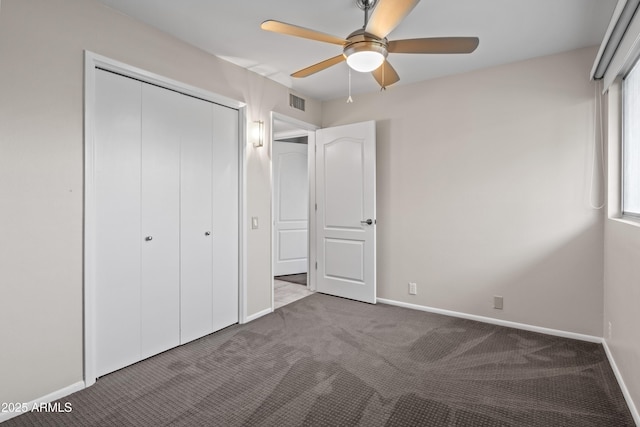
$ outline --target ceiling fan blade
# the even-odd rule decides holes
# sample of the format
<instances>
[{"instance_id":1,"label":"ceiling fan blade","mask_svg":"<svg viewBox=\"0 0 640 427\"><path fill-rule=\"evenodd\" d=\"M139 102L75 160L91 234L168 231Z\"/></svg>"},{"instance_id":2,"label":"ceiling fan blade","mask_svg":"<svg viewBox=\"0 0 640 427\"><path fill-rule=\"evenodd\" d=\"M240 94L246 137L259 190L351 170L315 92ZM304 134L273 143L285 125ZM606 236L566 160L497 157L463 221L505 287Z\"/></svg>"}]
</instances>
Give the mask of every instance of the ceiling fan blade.
<instances>
[{"instance_id":1,"label":"ceiling fan blade","mask_svg":"<svg viewBox=\"0 0 640 427\"><path fill-rule=\"evenodd\" d=\"M364 31L380 38L384 38L407 16L420 0L380 0L378 4L376 5Z\"/></svg>"},{"instance_id":2,"label":"ceiling fan blade","mask_svg":"<svg viewBox=\"0 0 640 427\"><path fill-rule=\"evenodd\" d=\"M347 41L341 38L302 27L273 20L268 20L261 23L261 28L264 30L289 35L324 42L343 46Z\"/></svg>"},{"instance_id":3,"label":"ceiling fan blade","mask_svg":"<svg viewBox=\"0 0 640 427\"><path fill-rule=\"evenodd\" d=\"M383 89L399 81L400 79L396 71L386 59L381 66L377 69L372 72L373 76L380 86Z\"/></svg>"},{"instance_id":4,"label":"ceiling fan blade","mask_svg":"<svg viewBox=\"0 0 640 427\"><path fill-rule=\"evenodd\" d=\"M344 55L342 54L336 56L313 65L303 69L291 74L292 77L301 78L311 75L344 61L345 59Z\"/></svg>"},{"instance_id":5,"label":"ceiling fan blade","mask_svg":"<svg viewBox=\"0 0 640 427\"><path fill-rule=\"evenodd\" d=\"M443 37L439 38L429 38L411 39L392 41L388 42L388 52L395 53L408 53L431 54L453 54L472 53L478 46L480 40L476 37Z\"/></svg>"}]
</instances>

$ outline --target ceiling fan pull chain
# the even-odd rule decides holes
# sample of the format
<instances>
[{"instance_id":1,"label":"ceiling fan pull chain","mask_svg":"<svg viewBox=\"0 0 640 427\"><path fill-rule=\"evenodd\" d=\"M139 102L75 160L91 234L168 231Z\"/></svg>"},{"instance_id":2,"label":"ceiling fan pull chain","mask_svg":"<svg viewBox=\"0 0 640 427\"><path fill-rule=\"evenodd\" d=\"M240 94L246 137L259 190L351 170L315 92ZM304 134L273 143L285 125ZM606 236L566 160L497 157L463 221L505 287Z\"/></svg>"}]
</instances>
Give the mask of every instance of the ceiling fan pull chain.
<instances>
[{"instance_id":1,"label":"ceiling fan pull chain","mask_svg":"<svg viewBox=\"0 0 640 427\"><path fill-rule=\"evenodd\" d=\"M349 94L348 98L346 102L349 103L353 103L353 100L351 94L351 68L349 68L348 71L348 80Z\"/></svg>"}]
</instances>

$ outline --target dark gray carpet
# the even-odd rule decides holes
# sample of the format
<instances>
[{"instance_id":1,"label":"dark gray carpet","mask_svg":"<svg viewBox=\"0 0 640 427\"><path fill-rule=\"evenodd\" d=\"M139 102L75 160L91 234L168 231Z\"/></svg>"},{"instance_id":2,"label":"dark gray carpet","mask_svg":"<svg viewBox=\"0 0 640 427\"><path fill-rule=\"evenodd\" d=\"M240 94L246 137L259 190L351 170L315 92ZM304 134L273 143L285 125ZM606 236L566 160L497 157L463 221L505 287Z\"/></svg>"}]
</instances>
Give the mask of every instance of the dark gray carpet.
<instances>
[{"instance_id":1,"label":"dark gray carpet","mask_svg":"<svg viewBox=\"0 0 640 427\"><path fill-rule=\"evenodd\" d=\"M236 325L101 378L94 386L60 400L72 404L72 413L28 413L8 421L4 426L155 426L463 426L634 426L631 415L600 345L538 334L385 305L370 305L315 293L247 325Z\"/></svg>"},{"instance_id":2,"label":"dark gray carpet","mask_svg":"<svg viewBox=\"0 0 640 427\"><path fill-rule=\"evenodd\" d=\"M307 285L307 273L303 273L299 274L285 275L279 276L275 276L274 279L302 285Z\"/></svg>"}]
</instances>

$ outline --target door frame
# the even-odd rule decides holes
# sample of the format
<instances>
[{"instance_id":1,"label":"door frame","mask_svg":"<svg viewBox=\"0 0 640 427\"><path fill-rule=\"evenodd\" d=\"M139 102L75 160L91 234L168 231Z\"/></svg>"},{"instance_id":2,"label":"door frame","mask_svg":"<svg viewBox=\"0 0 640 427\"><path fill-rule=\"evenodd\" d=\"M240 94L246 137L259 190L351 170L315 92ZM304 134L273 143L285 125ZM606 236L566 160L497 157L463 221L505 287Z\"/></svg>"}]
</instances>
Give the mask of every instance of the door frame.
<instances>
[{"instance_id":1,"label":"door frame","mask_svg":"<svg viewBox=\"0 0 640 427\"><path fill-rule=\"evenodd\" d=\"M271 131L269 149L269 155L270 161L271 215L272 220L270 223L271 236L270 249L270 272L271 294L271 311L274 312L274 278L273 263L274 255L273 251L275 236L274 220L275 216L273 198L275 192L273 171L273 141L275 140L274 121L277 120L295 126L303 132L307 131L308 141L307 145L308 187L308 213L307 248L308 252L307 263L307 288L314 292L316 288L316 277L315 273L316 249L315 226L316 222L315 213L315 158L316 136L315 131L321 127L272 111L270 115L270 127Z\"/></svg>"},{"instance_id":2,"label":"door frame","mask_svg":"<svg viewBox=\"0 0 640 427\"><path fill-rule=\"evenodd\" d=\"M96 382L95 317L96 309L95 296L96 286L95 243L96 207L95 178L95 139L94 130L95 126L96 70L98 68L208 101L237 110L239 115L238 144L239 162L238 166L239 182L239 252L238 257L239 265L238 323L246 323L246 279L247 275L246 256L247 217L246 206L246 158L247 132L246 103L222 96L109 58L86 50L84 54L84 212L83 260L84 344L84 384L86 388Z\"/></svg>"}]
</instances>

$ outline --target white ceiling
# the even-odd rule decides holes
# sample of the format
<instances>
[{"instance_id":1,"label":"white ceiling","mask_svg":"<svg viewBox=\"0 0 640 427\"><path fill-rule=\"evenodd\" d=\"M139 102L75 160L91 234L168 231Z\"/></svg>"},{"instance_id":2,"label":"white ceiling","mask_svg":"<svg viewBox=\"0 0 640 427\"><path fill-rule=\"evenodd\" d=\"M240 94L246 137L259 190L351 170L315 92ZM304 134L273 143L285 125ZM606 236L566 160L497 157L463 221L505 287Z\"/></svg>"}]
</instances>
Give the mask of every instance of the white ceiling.
<instances>
[{"instance_id":1,"label":"white ceiling","mask_svg":"<svg viewBox=\"0 0 640 427\"><path fill-rule=\"evenodd\" d=\"M363 26L363 13L355 4L355 0L98 0L103 3L139 20L158 28L190 44L284 84L300 94L323 100L348 96L348 66L343 63L306 78L293 80L289 75L293 72L340 53L342 47L334 45L267 32L260 29L261 21L274 19L342 37ZM388 40L445 36L477 36L481 39L478 49L470 55L428 55L390 54L388 58L400 76L400 85L589 46L600 45L617 0L422 0L400 25L388 36ZM371 75L352 72L353 94L380 90Z\"/></svg>"}]
</instances>

